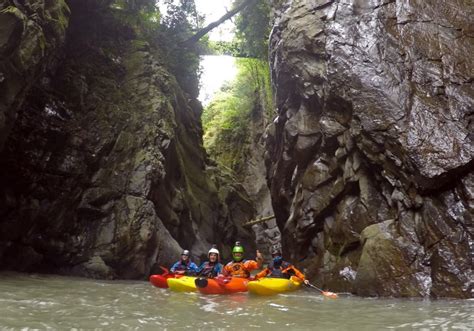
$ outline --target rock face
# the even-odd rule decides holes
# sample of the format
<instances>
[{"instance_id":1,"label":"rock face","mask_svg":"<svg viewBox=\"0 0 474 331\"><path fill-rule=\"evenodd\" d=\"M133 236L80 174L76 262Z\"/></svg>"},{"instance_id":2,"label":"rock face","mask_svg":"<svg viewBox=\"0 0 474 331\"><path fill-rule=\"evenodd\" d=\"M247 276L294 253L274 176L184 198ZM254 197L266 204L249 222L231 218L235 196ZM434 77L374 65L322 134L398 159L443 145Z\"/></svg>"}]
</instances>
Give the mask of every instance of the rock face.
<instances>
[{"instance_id":1,"label":"rock face","mask_svg":"<svg viewBox=\"0 0 474 331\"><path fill-rule=\"evenodd\" d=\"M275 22L270 41L270 55L278 115L267 133L267 168L273 204L289 257L303 262L309 273L321 286L363 295L455 297L466 298L474 296L473 270L474 246L474 167L473 120L474 32L472 22L474 7L473 1L357 0L296 0L284 2L275 9Z\"/></svg>"},{"instance_id":2,"label":"rock face","mask_svg":"<svg viewBox=\"0 0 474 331\"><path fill-rule=\"evenodd\" d=\"M0 154L0 268L26 271L55 272L105 278L142 278L153 272L157 264L168 265L178 259L181 248L190 249L195 257L205 257L212 243L217 243L224 259L229 257L230 247L235 240L241 240L250 250L255 248L253 233L239 225L254 216L255 210L246 195L206 164L199 117L201 109L194 96L183 91L174 78L165 68L155 49L140 37L125 22L118 20L106 1L70 0L67 7L62 0L46 1L38 0L24 6L7 6L0 2L0 19L8 23L0 23L1 83L0 133L3 147Z\"/></svg>"},{"instance_id":3,"label":"rock face","mask_svg":"<svg viewBox=\"0 0 474 331\"><path fill-rule=\"evenodd\" d=\"M0 3L0 150L1 150L16 118L16 112L24 99L24 95L32 84L41 74L46 69L54 66L56 52L63 42L68 24L69 10L64 0L56 1L27 1L20 5L9 5L11 1L3 0Z\"/></svg>"},{"instance_id":4,"label":"rock face","mask_svg":"<svg viewBox=\"0 0 474 331\"><path fill-rule=\"evenodd\" d=\"M262 218L274 214L271 202L271 198L266 179L265 161L264 157L265 151L265 140L262 133L268 124L267 112L265 110L265 106L261 101L262 98L257 98L252 112L251 121L251 125L249 131L249 144L247 147L246 159L242 160L241 170L238 174L242 180L242 184L256 208L256 218ZM271 257L271 250L277 247L281 247L281 233L274 218L263 223L253 225L252 228L255 233L257 247L263 255L267 262Z\"/></svg>"}]
</instances>

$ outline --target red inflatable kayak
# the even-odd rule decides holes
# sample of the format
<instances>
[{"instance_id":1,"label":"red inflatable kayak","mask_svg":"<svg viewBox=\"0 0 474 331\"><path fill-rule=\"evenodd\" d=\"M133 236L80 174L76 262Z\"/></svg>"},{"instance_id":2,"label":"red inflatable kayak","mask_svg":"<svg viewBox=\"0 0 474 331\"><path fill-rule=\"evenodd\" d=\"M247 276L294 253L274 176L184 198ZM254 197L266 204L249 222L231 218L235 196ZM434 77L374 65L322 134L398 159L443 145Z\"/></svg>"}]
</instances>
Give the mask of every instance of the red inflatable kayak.
<instances>
[{"instance_id":1,"label":"red inflatable kayak","mask_svg":"<svg viewBox=\"0 0 474 331\"><path fill-rule=\"evenodd\" d=\"M246 292L248 282L253 279L233 277L219 277L210 279L206 278L198 278L195 280L196 286L200 293L207 294L230 294L240 292Z\"/></svg>"},{"instance_id":2,"label":"red inflatable kayak","mask_svg":"<svg viewBox=\"0 0 474 331\"><path fill-rule=\"evenodd\" d=\"M164 271L163 274L159 275L158 274L152 275L149 278L150 283L155 286L161 288L168 288L167 279L170 278L178 278L183 276L172 273L169 273L169 271L167 268L160 266L160 268Z\"/></svg>"}]
</instances>

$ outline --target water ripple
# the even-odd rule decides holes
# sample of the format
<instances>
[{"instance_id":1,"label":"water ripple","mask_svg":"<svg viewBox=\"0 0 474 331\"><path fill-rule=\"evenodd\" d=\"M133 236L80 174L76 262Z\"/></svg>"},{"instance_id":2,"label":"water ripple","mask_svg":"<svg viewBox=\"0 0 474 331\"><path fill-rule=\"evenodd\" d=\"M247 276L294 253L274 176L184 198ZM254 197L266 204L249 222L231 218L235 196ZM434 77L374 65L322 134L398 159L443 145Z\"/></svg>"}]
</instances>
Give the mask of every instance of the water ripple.
<instances>
[{"instance_id":1,"label":"water ripple","mask_svg":"<svg viewBox=\"0 0 474 331\"><path fill-rule=\"evenodd\" d=\"M409 300L366 298L343 296L336 300L328 299L312 291L304 290L283 295L268 297L251 296L245 293L206 296L198 293L176 293L153 287L146 282L126 281L99 281L77 278L36 275L0 274L0 330L107 330L204 329L237 329L260 328L266 330L348 330L416 329L423 330L474 330L474 300Z\"/></svg>"}]
</instances>

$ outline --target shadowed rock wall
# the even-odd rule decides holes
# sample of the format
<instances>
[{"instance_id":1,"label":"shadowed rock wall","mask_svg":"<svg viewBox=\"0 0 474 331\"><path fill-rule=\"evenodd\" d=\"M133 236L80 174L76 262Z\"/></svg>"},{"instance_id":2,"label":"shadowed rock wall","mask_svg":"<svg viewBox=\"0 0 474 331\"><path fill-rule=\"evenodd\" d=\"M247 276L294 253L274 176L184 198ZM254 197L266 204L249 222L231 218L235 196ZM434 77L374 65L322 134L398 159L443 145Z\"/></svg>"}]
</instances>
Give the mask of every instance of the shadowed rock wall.
<instances>
[{"instance_id":1,"label":"shadowed rock wall","mask_svg":"<svg viewBox=\"0 0 474 331\"><path fill-rule=\"evenodd\" d=\"M12 1L2 0L0 4L0 150L2 150L5 140L11 129L16 117L16 112L24 99L24 95L35 80L41 75L43 71L54 66L58 49L63 43L68 23L69 9L64 0L52 1L28 1L15 5Z\"/></svg>"},{"instance_id":2,"label":"shadowed rock wall","mask_svg":"<svg viewBox=\"0 0 474 331\"><path fill-rule=\"evenodd\" d=\"M37 24L30 32L14 34L15 29L3 30L1 42L8 41L9 59L2 58L2 102L9 102L0 111L16 121L3 121L0 130L5 143L0 155L0 268L25 271L56 272L94 277L119 278L141 278L153 271L157 264L168 265L178 259L181 248L190 249L195 257L204 257L212 244L216 242L224 258L229 258L230 246L238 239L251 249L255 248L253 234L239 225L254 216L255 210L246 195L206 165L199 117L201 109L194 96L184 92L164 65L155 48L145 41L123 20L119 20L107 1L69 1L70 15L62 17L68 27L64 44L64 26L61 34L52 34L49 19L53 9L69 12L63 1L48 1L48 6L39 0L27 2L31 12L21 6L0 7L0 20L6 15L13 22L25 14ZM32 71L22 70L23 79L16 80L14 63L22 58L28 45L32 55L24 60ZM37 39L46 41L47 47L33 45ZM30 26L26 18L19 26ZM49 66L51 57L56 61Z\"/></svg>"},{"instance_id":3,"label":"shadowed rock wall","mask_svg":"<svg viewBox=\"0 0 474 331\"><path fill-rule=\"evenodd\" d=\"M267 133L267 167L273 204L289 256L306 267L310 275L322 286L363 295L452 297L473 297L474 171L473 119L474 33L472 21L474 10L473 1L358 0L324 1L295 0L285 2L275 10L275 23L270 41L270 54L278 115Z\"/></svg>"}]
</instances>

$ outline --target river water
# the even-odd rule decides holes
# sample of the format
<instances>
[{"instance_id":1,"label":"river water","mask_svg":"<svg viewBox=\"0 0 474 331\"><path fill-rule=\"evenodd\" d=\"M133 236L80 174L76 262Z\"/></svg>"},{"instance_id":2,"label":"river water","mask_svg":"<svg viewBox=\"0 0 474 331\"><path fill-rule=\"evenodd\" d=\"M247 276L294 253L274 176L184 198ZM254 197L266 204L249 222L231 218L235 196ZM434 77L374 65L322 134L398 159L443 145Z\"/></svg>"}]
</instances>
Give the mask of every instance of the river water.
<instances>
[{"instance_id":1,"label":"river water","mask_svg":"<svg viewBox=\"0 0 474 331\"><path fill-rule=\"evenodd\" d=\"M87 279L55 276L14 274L0 274L0 330L178 330L182 329L209 330L223 329L246 330L251 329L274 330L404 330L474 330L474 300L438 300L376 299L342 295L337 299L326 299L313 290L305 289L289 294L270 297L260 297L247 294L219 295L206 296L196 293L177 293L154 287L147 282L139 281L100 281Z\"/></svg>"}]
</instances>

